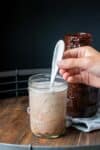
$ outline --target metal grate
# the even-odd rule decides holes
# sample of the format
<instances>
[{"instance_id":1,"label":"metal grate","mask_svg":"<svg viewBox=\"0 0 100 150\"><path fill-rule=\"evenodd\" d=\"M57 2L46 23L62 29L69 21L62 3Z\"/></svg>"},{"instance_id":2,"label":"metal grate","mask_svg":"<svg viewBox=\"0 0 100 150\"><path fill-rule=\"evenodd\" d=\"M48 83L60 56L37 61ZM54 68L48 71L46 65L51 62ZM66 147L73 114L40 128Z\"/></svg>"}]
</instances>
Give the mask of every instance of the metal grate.
<instances>
[{"instance_id":1,"label":"metal grate","mask_svg":"<svg viewBox=\"0 0 100 150\"><path fill-rule=\"evenodd\" d=\"M3 98L12 97L24 95L27 95L28 93L27 86L28 88L28 80L29 76L30 76L37 73L50 72L50 69L46 68L47 69L19 69L19 70L17 69L12 71L8 71L0 72L0 99ZM98 99L100 103L100 89L98 89Z\"/></svg>"},{"instance_id":2,"label":"metal grate","mask_svg":"<svg viewBox=\"0 0 100 150\"><path fill-rule=\"evenodd\" d=\"M13 96L27 95L28 93L27 86L28 88L28 80L29 76L30 76L37 73L50 72L50 69L22 69L24 70L20 69L22 70L15 69L17 70L9 71L0 72L0 98L12 97Z\"/></svg>"}]
</instances>

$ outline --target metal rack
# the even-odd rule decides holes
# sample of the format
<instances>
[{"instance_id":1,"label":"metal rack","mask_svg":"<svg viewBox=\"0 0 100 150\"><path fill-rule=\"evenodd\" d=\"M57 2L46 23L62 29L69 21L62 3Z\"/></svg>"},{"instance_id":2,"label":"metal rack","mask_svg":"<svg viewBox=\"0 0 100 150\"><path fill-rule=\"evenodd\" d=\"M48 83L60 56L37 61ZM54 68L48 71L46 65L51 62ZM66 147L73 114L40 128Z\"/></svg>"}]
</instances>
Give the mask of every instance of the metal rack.
<instances>
[{"instance_id":1,"label":"metal rack","mask_svg":"<svg viewBox=\"0 0 100 150\"><path fill-rule=\"evenodd\" d=\"M12 96L16 97L14 96L27 95L28 93L28 89L27 91L28 84L28 80L29 76L30 76L37 73L50 72L50 69L46 69L48 68L44 69L19 69L18 71L18 69L10 71L8 71L0 72L0 98L12 97Z\"/></svg>"},{"instance_id":2,"label":"metal rack","mask_svg":"<svg viewBox=\"0 0 100 150\"><path fill-rule=\"evenodd\" d=\"M28 78L32 75L38 73L49 72L50 74L50 69L48 68L43 68L39 69L18 69L10 71L6 71L0 72L0 98L5 98L18 96L23 95L27 95L28 93ZM100 88L98 91L98 99L100 102Z\"/></svg>"}]
</instances>

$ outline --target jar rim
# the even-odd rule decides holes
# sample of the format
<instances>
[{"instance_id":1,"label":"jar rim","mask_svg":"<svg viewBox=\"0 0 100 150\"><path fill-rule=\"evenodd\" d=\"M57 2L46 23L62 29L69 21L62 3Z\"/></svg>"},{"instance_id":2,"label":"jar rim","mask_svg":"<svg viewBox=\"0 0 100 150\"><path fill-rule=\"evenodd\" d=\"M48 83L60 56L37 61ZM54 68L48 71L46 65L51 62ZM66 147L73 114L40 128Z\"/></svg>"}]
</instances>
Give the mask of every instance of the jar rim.
<instances>
[{"instance_id":1,"label":"jar rim","mask_svg":"<svg viewBox=\"0 0 100 150\"><path fill-rule=\"evenodd\" d=\"M48 84L48 89L50 86L49 87L50 79L50 73L35 73L37 74L33 74L33 75L29 77L28 82L28 87L34 89L34 88L37 89L45 89L45 88L44 86L43 88L41 83L46 82L44 83ZM55 82L60 83L55 85L55 86L59 88L59 87L63 86L67 88L67 83L61 76L57 74L55 81Z\"/></svg>"}]
</instances>

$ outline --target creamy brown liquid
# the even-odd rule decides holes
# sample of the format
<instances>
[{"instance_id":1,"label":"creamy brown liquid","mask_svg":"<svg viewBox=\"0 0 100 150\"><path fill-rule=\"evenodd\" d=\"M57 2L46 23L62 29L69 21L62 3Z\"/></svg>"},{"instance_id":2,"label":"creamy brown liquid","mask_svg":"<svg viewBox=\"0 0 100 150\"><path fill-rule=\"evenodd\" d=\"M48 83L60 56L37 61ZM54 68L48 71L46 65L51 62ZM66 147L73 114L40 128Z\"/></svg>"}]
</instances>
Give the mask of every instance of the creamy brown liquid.
<instances>
[{"instance_id":1,"label":"creamy brown liquid","mask_svg":"<svg viewBox=\"0 0 100 150\"><path fill-rule=\"evenodd\" d=\"M54 88L51 92L49 88L45 89L39 90L30 89L29 92L29 98L30 104L29 102L30 108L30 124L32 132L37 135L54 135L58 135L62 133L65 129L65 125L66 107L66 88L64 87L59 88L61 89Z\"/></svg>"}]
</instances>

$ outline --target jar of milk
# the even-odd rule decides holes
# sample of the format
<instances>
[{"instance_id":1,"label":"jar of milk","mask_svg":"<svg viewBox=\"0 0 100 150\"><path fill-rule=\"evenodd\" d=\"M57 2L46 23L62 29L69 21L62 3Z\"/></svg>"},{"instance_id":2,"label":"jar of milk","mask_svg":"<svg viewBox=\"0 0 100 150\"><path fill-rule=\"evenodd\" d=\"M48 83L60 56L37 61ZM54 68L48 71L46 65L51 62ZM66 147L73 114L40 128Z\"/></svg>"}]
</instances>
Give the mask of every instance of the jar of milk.
<instances>
[{"instance_id":1,"label":"jar of milk","mask_svg":"<svg viewBox=\"0 0 100 150\"><path fill-rule=\"evenodd\" d=\"M65 81L58 75L57 75L54 83L52 88L50 88L50 74L48 73L44 73L42 74L38 74L32 75L29 79L28 85L29 95L29 106L30 124L31 130L33 134L39 137L52 138L56 138L64 134L66 130L65 120L66 116L66 95L67 85Z\"/></svg>"}]
</instances>

